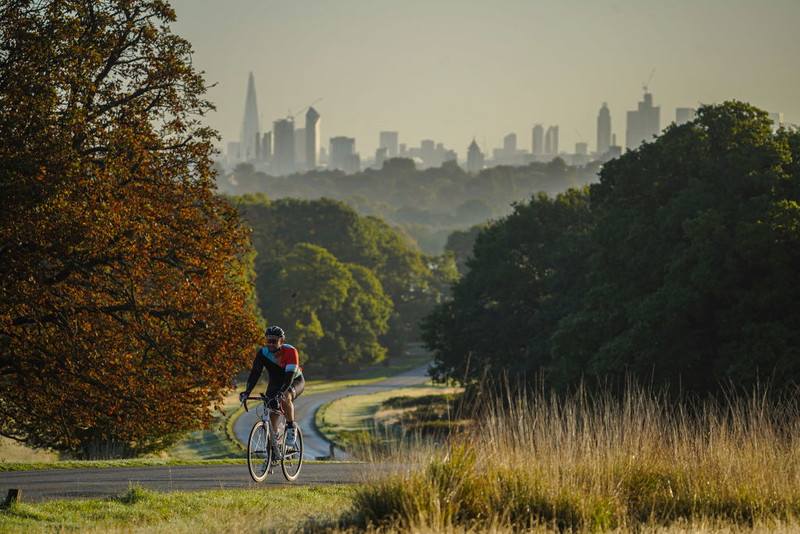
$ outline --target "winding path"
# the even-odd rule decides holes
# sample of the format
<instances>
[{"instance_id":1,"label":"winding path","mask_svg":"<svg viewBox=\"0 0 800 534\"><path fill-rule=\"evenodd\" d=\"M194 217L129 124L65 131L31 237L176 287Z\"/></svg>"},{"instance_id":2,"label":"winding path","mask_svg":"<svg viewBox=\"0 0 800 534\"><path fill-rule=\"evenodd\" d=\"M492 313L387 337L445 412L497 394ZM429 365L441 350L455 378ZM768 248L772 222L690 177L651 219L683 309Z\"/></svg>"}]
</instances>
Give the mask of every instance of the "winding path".
<instances>
[{"instance_id":1,"label":"winding path","mask_svg":"<svg viewBox=\"0 0 800 534\"><path fill-rule=\"evenodd\" d=\"M412 370L369 384L345 388L325 393L315 394L311 391L303 394L295 402L295 417L303 432L305 453L303 458L310 460L329 454L330 442L317 432L314 422L316 412L323 405L334 400L348 396L368 394L418 385L428 380L427 371L429 363ZM250 431L256 419L255 409L238 417L233 426L234 437L246 447ZM346 453L336 448L335 459L347 459Z\"/></svg>"},{"instance_id":2,"label":"winding path","mask_svg":"<svg viewBox=\"0 0 800 534\"><path fill-rule=\"evenodd\" d=\"M0 501L11 488L22 490L22 501L35 502L62 499L100 498L123 493L133 484L157 491L192 491L285 486L289 485L279 471L260 484L255 484L250 478L246 465L240 463L229 465L197 466L153 466L141 467L58 469L0 472ZM371 384L318 394L305 394L296 400L296 417L304 432L306 460L329 454L330 443L315 431L314 417L318 408L327 402L350 395L368 394L417 385L428 380L425 366ZM375 469L391 469L391 465L320 462L304 464L301 475L294 485L358 484ZM239 417L234 426L234 435L245 445L255 416L253 411ZM336 451L336 459L344 459L344 451Z\"/></svg>"}]
</instances>

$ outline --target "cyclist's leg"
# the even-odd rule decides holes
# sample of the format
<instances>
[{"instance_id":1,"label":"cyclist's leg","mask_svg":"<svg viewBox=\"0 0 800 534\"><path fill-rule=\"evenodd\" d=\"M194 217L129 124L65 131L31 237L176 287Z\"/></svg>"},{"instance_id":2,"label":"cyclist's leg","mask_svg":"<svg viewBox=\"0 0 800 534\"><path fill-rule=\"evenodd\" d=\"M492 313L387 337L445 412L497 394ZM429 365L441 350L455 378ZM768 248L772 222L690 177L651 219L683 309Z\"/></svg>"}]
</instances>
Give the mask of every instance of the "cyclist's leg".
<instances>
[{"instance_id":1,"label":"cyclist's leg","mask_svg":"<svg viewBox=\"0 0 800 534\"><path fill-rule=\"evenodd\" d=\"M274 400L280 391L282 384L281 382L275 381L270 380L265 394L267 398L274 402ZM272 427L273 433L277 431L277 427L279 419L279 414L274 412L270 412L270 419Z\"/></svg>"},{"instance_id":2,"label":"cyclist's leg","mask_svg":"<svg viewBox=\"0 0 800 534\"><path fill-rule=\"evenodd\" d=\"M282 400L282 406L287 423L294 423L294 411L293 400L300 396L304 390L305 384L303 376L302 375L294 379L291 387L288 389L287 394Z\"/></svg>"}]
</instances>

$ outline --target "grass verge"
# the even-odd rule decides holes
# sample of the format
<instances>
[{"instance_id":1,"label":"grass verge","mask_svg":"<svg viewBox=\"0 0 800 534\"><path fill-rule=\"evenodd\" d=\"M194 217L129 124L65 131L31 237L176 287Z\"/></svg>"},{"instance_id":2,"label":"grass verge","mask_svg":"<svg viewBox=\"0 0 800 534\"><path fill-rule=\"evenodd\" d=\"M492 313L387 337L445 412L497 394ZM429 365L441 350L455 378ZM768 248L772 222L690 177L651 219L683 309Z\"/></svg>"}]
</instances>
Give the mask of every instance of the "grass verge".
<instances>
[{"instance_id":1,"label":"grass verge","mask_svg":"<svg viewBox=\"0 0 800 534\"><path fill-rule=\"evenodd\" d=\"M346 448L356 440L360 446L364 440L371 441L378 435L385 446L398 438L397 434L384 431L396 418L397 412L386 408L390 400L402 397L413 399L431 396L443 396L461 390L457 388L432 385L428 383L410 387L366 395L348 396L325 404L316 412L315 423L319 432L329 441L340 443Z\"/></svg>"},{"instance_id":2,"label":"grass verge","mask_svg":"<svg viewBox=\"0 0 800 534\"><path fill-rule=\"evenodd\" d=\"M124 493L101 500L73 500L28 504L20 502L0 507L0 533L80 532L85 533L146 532L150 533L245 532L288 532L306 529L315 530L315 525L329 524L337 519L341 510L351 506L354 489L349 486L303 487L193 492L180 492L158 493L135 486Z\"/></svg>"}]
</instances>

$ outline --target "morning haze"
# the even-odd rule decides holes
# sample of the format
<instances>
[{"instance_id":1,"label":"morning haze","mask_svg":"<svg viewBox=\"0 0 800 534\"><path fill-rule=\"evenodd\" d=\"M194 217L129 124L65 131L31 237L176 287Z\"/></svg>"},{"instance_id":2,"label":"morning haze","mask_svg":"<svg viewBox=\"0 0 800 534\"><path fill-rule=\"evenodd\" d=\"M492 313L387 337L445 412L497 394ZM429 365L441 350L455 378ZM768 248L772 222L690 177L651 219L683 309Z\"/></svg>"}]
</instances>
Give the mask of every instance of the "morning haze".
<instances>
[{"instance_id":1,"label":"morning haze","mask_svg":"<svg viewBox=\"0 0 800 534\"><path fill-rule=\"evenodd\" d=\"M607 103L618 144L625 145L625 112L636 109L646 83L661 111L661 129L675 118L675 110L733 99L749 102L769 112L782 113L785 123L800 123L800 101L795 97L800 78L795 59L800 51L800 2L793 0L748 1L734 0L679 0L661 3L624 0L610 2L501 0L492 2L474 0L338 1L174 0L178 20L173 30L193 43L195 64L215 86L209 93L218 110L207 119L221 134L224 142L239 140L249 74L254 73L262 131L269 131L273 123L312 104L322 116L321 146L327 148L330 137L353 137L362 159L374 156L381 131L398 131L401 143L416 147L427 138L457 152L462 161L473 138L485 153L502 146L505 135L516 132L519 146L530 148L533 125L559 125L561 149L572 152L576 143L585 142L596 151L596 118L603 101Z\"/></svg>"}]
</instances>

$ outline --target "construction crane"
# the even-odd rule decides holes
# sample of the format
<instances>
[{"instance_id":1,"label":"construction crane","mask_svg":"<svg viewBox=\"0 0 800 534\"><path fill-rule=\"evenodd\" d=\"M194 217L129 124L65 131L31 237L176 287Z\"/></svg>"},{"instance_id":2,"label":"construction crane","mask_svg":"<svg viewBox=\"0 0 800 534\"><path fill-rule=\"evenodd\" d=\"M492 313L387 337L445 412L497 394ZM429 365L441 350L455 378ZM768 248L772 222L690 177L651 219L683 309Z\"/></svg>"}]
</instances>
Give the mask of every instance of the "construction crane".
<instances>
[{"instance_id":1,"label":"construction crane","mask_svg":"<svg viewBox=\"0 0 800 534\"><path fill-rule=\"evenodd\" d=\"M648 93L648 88L650 81L651 81L656 69L654 67L649 77L646 82L643 83L643 89L645 93Z\"/></svg>"},{"instance_id":2,"label":"construction crane","mask_svg":"<svg viewBox=\"0 0 800 534\"><path fill-rule=\"evenodd\" d=\"M322 98L318 98L308 105L293 113L292 114L291 109L287 118L292 120L293 122L295 116L300 114L312 107L315 104L322 100Z\"/></svg>"}]
</instances>

